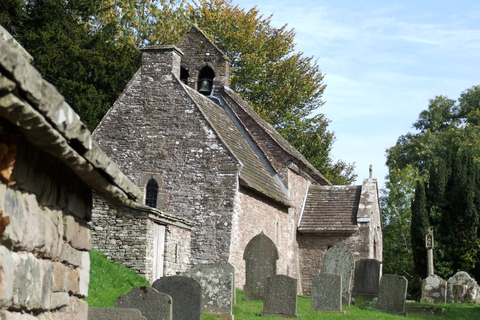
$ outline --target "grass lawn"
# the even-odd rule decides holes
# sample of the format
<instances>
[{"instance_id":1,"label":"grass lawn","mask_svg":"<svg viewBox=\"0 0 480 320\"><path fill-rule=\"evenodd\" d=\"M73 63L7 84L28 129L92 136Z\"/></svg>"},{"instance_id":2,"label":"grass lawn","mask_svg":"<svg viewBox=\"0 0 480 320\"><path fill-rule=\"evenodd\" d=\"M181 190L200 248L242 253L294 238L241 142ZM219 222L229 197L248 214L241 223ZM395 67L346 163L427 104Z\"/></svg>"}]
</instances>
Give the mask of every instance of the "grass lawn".
<instances>
[{"instance_id":1,"label":"grass lawn","mask_svg":"<svg viewBox=\"0 0 480 320\"><path fill-rule=\"evenodd\" d=\"M126 293L136 286L150 286L147 280L136 274L135 272L125 268L118 264L109 261L99 251L92 251L90 254L91 261L89 295L85 300L88 302L90 307L105 307L109 308L114 307L114 302L116 297ZM345 320L351 319L359 320L382 319L405 319L405 317L385 313L374 310L370 307L353 306L343 307L344 314L311 311L311 298L299 295L297 310L298 318L291 319L308 320L319 319L334 320L338 319ZM427 305L446 308L448 310L440 315L430 315L419 313L409 313L407 319L420 320L441 320L445 319L460 320L480 320L480 306L465 304L418 304L410 303L409 306L414 306ZM282 317L260 317L263 310L263 301L243 301L243 291L237 289L237 303L233 309L233 313L236 320L255 320L269 319L274 320L287 319ZM206 314L202 314L202 320L217 320L222 319ZM365 300L357 299L361 306Z\"/></svg>"}]
</instances>

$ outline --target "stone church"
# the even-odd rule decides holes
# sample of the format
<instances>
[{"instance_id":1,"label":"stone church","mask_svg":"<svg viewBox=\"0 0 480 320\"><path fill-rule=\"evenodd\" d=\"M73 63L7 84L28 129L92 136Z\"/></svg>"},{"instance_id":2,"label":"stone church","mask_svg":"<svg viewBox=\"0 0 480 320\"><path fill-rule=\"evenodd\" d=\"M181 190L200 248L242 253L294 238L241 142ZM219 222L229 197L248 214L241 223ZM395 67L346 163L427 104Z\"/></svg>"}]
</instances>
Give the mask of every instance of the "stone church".
<instances>
[{"instance_id":1,"label":"stone church","mask_svg":"<svg viewBox=\"0 0 480 320\"><path fill-rule=\"evenodd\" d=\"M137 211L124 211L95 198L92 221L94 248L106 252L107 256L134 269L151 281L161 276L183 271L194 263L229 262L236 268L236 287L243 287L245 275L244 248L254 236L263 232L276 244L279 254L276 272L298 278L303 293L309 293L311 275L322 271L321 260L327 249L338 242L345 242L357 259L371 258L382 259L382 239L377 184L371 177L360 186L334 186L271 126L259 117L247 103L229 87L229 59L194 25L176 46L150 46L142 49L142 65L94 132L94 138L109 157L117 163L125 175L145 193Z\"/></svg>"}]
</instances>

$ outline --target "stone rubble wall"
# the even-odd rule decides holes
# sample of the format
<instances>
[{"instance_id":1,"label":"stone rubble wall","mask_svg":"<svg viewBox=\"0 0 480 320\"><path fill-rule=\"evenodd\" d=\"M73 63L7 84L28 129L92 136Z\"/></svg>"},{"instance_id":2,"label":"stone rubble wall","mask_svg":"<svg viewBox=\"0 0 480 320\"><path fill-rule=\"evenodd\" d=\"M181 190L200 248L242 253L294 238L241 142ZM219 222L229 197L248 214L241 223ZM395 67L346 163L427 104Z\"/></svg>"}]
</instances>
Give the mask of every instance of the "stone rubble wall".
<instances>
[{"instance_id":1,"label":"stone rubble wall","mask_svg":"<svg viewBox=\"0 0 480 320\"><path fill-rule=\"evenodd\" d=\"M204 263L225 262L229 260L233 201L238 185L238 164L185 91L173 75L164 72L162 77L151 67L158 64L165 68L168 64L173 70L175 61L168 62L163 54L151 52L144 52L144 67L136 75L94 132L94 138L109 157L115 161L126 175L138 186L142 189L143 173L148 172L156 172L163 180L162 192L169 195L168 207L164 211L169 214L190 220L196 224L191 236L192 263ZM124 128L127 120L129 129Z\"/></svg>"},{"instance_id":2,"label":"stone rubble wall","mask_svg":"<svg viewBox=\"0 0 480 320\"><path fill-rule=\"evenodd\" d=\"M151 282L155 280L153 276L153 244L154 240L153 227L154 223L147 214L132 208L119 208L112 205L95 195L94 200L94 209L92 214L93 244L93 249L101 251L107 258L133 270ZM164 275L174 275L178 272L185 272L190 267L190 230L172 225L166 225L164 261Z\"/></svg>"},{"instance_id":3,"label":"stone rubble wall","mask_svg":"<svg viewBox=\"0 0 480 320\"><path fill-rule=\"evenodd\" d=\"M262 232L272 240L277 247L279 254L279 259L277 262L277 274L283 274L297 279L301 278L301 273L299 269L299 251L296 240L296 230L308 183L306 179L292 171L289 171L288 180L288 185L290 192L290 199L293 206L288 208L267 201L253 192L243 188L238 192L234 218L232 237L231 262L235 269L235 275L236 287L243 288L245 281L245 262L243 259L243 254L246 246L253 237Z\"/></svg>"},{"instance_id":4,"label":"stone rubble wall","mask_svg":"<svg viewBox=\"0 0 480 320\"><path fill-rule=\"evenodd\" d=\"M11 220L0 240L0 268L1 276L0 319L87 319L88 304L80 299L88 295L90 261L88 252L91 248L91 230L87 223L91 202L85 199L91 198L91 191L62 163L20 138L17 143L18 149L13 175L16 184L8 188L4 183L0 184L0 210Z\"/></svg>"},{"instance_id":5,"label":"stone rubble wall","mask_svg":"<svg viewBox=\"0 0 480 320\"><path fill-rule=\"evenodd\" d=\"M351 251L354 256L355 260L366 259L376 259L382 261L382 253L383 249L382 244L382 236L380 210L378 203L378 196L375 179L365 179L362 189L362 193L363 197L368 196L369 209L366 214L371 218L370 222L358 224L359 230L351 235L313 234L298 234L297 238L300 251L300 268L302 276L302 282L303 294L310 295L311 291L312 276L321 273L323 268L322 260L328 248L339 242L344 242ZM352 288L354 282L352 277Z\"/></svg>"}]
</instances>

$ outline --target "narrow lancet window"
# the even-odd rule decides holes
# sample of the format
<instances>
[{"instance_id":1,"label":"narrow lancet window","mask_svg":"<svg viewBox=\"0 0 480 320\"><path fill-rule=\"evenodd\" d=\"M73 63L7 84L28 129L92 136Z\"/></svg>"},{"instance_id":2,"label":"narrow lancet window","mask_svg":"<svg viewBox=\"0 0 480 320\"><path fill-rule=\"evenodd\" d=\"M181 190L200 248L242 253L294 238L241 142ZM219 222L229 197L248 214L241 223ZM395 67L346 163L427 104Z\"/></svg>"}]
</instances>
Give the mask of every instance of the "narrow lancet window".
<instances>
[{"instance_id":1,"label":"narrow lancet window","mask_svg":"<svg viewBox=\"0 0 480 320\"><path fill-rule=\"evenodd\" d=\"M149 180L146 187L146 192L145 203L147 206L154 207L155 209L157 202L158 188L158 184L154 179L150 179L152 180Z\"/></svg>"},{"instance_id":2,"label":"narrow lancet window","mask_svg":"<svg viewBox=\"0 0 480 320\"><path fill-rule=\"evenodd\" d=\"M189 73L187 69L185 67L181 67L180 72L180 79L184 84L188 84Z\"/></svg>"}]
</instances>

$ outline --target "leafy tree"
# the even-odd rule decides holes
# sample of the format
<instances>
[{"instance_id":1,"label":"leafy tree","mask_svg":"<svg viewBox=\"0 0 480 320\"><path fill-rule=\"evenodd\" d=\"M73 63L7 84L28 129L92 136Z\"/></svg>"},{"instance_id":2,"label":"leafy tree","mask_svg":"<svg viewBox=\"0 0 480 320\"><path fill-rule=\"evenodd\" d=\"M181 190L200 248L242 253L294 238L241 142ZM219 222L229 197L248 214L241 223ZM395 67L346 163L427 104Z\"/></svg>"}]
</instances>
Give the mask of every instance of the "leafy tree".
<instances>
[{"instance_id":1,"label":"leafy tree","mask_svg":"<svg viewBox=\"0 0 480 320\"><path fill-rule=\"evenodd\" d=\"M419 118L414 124L417 133L409 133L399 138L395 146L387 150L387 164L391 174L400 171L408 174L399 178L398 183L409 185L412 178L419 175L424 183L420 183L415 189L415 199L412 204L411 238L413 254L417 271L423 277L424 271L421 249L424 245L424 229L429 224L433 227L435 238L434 256L436 273L447 278L457 271L462 270L472 273L479 279L479 266L480 258L478 254L479 247L478 232L480 203L478 191L480 188L478 172L480 144L479 134L480 94L480 86L475 86L464 91L456 101L443 96L436 97L430 101L428 109L419 114ZM397 200L392 196L392 186L387 184L390 206L395 207ZM388 233L390 228L384 227L384 238L392 237ZM413 194L413 190L405 190L410 198ZM407 170L407 168L417 168L415 172ZM392 249L385 245L385 251Z\"/></svg>"},{"instance_id":2,"label":"leafy tree","mask_svg":"<svg viewBox=\"0 0 480 320\"><path fill-rule=\"evenodd\" d=\"M289 30L286 25L278 29L271 25L271 17L263 17L256 7L248 10L232 5L231 0L197 0L187 7L180 1L129 0L119 3L109 0L107 6L110 10L107 16L101 21L119 21L121 32L118 37L139 46L145 44L176 44L192 23L196 23L199 27L231 60L231 87L250 103L258 114L271 124L321 172L334 183L349 184L355 180L354 165L340 161L334 162L331 158L332 145L335 140L333 133L327 130L329 120L322 114L313 115L323 104L321 98L324 90L323 75L313 58L303 56L303 53L294 51L294 30Z\"/></svg>"},{"instance_id":3,"label":"leafy tree","mask_svg":"<svg viewBox=\"0 0 480 320\"><path fill-rule=\"evenodd\" d=\"M55 85L64 96L66 100L80 116L90 129L94 128L119 95L127 82L138 68L140 61L140 53L131 45L115 42L116 25L106 24L97 30L92 29L88 24L83 22L84 17L91 17L98 14L102 4L102 0L72 0L68 1L48 0L25 1L21 6L21 12L17 12L16 21L8 20L12 29L18 31L14 34L25 48L34 58L34 64L46 79Z\"/></svg>"},{"instance_id":4,"label":"leafy tree","mask_svg":"<svg viewBox=\"0 0 480 320\"><path fill-rule=\"evenodd\" d=\"M322 74L315 60L295 51L294 32L285 26L278 28L271 26L271 17L263 17L255 7L247 11L231 4L231 0L198 0L187 6L180 0L127 0L123 1L105 0L36 0L23 2L22 13L27 16L15 25L19 25L28 20L24 33L17 33L17 38L35 58L35 64L45 77L54 83L90 128L94 128L108 108L113 103L128 79L139 66L139 54L134 48L148 44L175 44L194 21L226 55L231 58L231 87L250 103L256 111L298 149L321 172L333 183L348 184L355 180L354 165L339 161L334 162L330 156L335 134L327 130L329 121L323 114L316 114L318 109L323 105L322 96L325 87Z\"/></svg>"},{"instance_id":5,"label":"leafy tree","mask_svg":"<svg viewBox=\"0 0 480 320\"><path fill-rule=\"evenodd\" d=\"M405 168L391 170L386 180L386 188L381 190L382 194L380 199L381 205L383 232L383 272L387 274L395 274L405 276L411 284L418 279L415 270L411 242L411 232L410 227L412 218L411 209L411 204L413 199L415 184L421 177L417 169L408 164ZM408 286L411 290L412 285Z\"/></svg>"},{"instance_id":6,"label":"leafy tree","mask_svg":"<svg viewBox=\"0 0 480 320\"><path fill-rule=\"evenodd\" d=\"M411 208L412 219L411 222L411 241L413 258L417 274L424 278L427 276L427 251L425 245L425 237L430 224L429 222L426 204L426 196L424 183L420 181L417 181L415 189L415 196Z\"/></svg>"},{"instance_id":7,"label":"leafy tree","mask_svg":"<svg viewBox=\"0 0 480 320\"><path fill-rule=\"evenodd\" d=\"M289 30L286 25L278 29L271 25L271 16L263 17L255 7L247 11L231 4L229 0L197 0L189 9L189 16L195 17L198 25L231 60L231 87L250 103L259 115L271 124L321 172L333 183L348 184L354 181L356 176L353 172L354 166L341 161L334 162L331 158L331 150L334 139L333 133L327 130L329 120L322 114L313 115L323 104L321 98L324 90L323 75L313 58L303 56L302 52L295 52L294 30Z\"/></svg>"}]
</instances>

